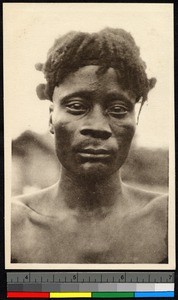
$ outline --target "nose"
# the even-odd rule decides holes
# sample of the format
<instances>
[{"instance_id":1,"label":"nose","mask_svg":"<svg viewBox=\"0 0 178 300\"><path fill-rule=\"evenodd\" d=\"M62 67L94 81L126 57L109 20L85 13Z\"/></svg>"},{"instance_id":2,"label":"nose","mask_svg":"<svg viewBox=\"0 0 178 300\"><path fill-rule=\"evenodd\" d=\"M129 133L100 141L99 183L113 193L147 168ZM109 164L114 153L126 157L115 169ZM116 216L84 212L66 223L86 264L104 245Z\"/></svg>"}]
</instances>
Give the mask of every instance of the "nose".
<instances>
[{"instance_id":1,"label":"nose","mask_svg":"<svg viewBox=\"0 0 178 300\"><path fill-rule=\"evenodd\" d=\"M94 138L107 139L112 135L111 129L108 123L107 117L105 117L103 113L101 108L98 106L97 106L88 114L87 118L80 131L81 134L86 136L90 136Z\"/></svg>"}]
</instances>

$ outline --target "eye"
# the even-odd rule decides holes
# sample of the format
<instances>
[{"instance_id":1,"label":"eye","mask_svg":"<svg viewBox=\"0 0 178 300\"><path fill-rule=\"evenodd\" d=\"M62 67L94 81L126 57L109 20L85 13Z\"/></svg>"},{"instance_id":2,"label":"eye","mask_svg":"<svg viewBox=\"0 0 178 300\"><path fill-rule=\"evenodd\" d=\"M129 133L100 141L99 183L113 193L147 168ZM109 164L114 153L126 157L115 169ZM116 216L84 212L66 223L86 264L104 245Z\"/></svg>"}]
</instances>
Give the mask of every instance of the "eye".
<instances>
[{"instance_id":1,"label":"eye","mask_svg":"<svg viewBox=\"0 0 178 300\"><path fill-rule=\"evenodd\" d=\"M77 114L82 114L86 112L88 108L87 107L85 104L81 103L81 101L78 101L74 100L76 101L71 101L67 103L66 102L66 107L69 113L75 114L79 115Z\"/></svg>"},{"instance_id":2,"label":"eye","mask_svg":"<svg viewBox=\"0 0 178 300\"><path fill-rule=\"evenodd\" d=\"M128 108L122 105L114 104L116 105L111 105L113 106L109 107L107 111L108 113L109 114L115 117L121 117L127 114L128 112Z\"/></svg>"}]
</instances>

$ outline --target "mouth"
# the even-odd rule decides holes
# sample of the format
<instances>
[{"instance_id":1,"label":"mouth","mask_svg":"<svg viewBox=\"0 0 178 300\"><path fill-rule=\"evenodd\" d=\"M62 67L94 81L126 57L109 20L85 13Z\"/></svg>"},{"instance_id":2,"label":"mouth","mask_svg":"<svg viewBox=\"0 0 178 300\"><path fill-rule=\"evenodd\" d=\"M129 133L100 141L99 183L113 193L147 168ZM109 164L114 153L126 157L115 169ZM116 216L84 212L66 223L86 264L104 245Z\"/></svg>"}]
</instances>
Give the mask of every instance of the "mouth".
<instances>
[{"instance_id":1,"label":"mouth","mask_svg":"<svg viewBox=\"0 0 178 300\"><path fill-rule=\"evenodd\" d=\"M83 149L80 151L78 152L83 153L90 154L99 155L103 154L104 155L108 155L112 152L111 151L101 148L96 148L98 149L92 148L85 148L87 149Z\"/></svg>"},{"instance_id":2,"label":"mouth","mask_svg":"<svg viewBox=\"0 0 178 300\"><path fill-rule=\"evenodd\" d=\"M78 152L79 156L83 158L95 161L98 160L104 160L110 158L111 154L111 151L104 149L100 148L98 149L90 148L86 148L88 149L83 149L79 151Z\"/></svg>"}]
</instances>

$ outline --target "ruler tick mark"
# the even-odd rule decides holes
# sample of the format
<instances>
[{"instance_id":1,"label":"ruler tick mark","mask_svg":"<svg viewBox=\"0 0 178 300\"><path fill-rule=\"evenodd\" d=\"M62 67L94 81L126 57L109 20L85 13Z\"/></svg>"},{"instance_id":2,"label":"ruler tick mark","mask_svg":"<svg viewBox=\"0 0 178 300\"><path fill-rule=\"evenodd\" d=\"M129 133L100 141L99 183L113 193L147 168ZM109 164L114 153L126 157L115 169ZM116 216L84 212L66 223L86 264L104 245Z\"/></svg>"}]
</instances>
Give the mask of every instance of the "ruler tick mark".
<instances>
[{"instance_id":1,"label":"ruler tick mark","mask_svg":"<svg viewBox=\"0 0 178 300\"><path fill-rule=\"evenodd\" d=\"M173 273L160 272L158 276L152 272L139 272L135 274L129 272L124 274L120 272L116 273L104 272L99 273L99 272L95 274L91 272L83 273L83 275L77 272L73 275L66 273L51 273L50 275L47 273L32 273L32 278L30 273L9 273L8 282L9 284L17 283L21 284L24 283L28 283L30 284L35 283L40 285L40 282L45 284L53 282L72 283L76 282L87 283L115 283L119 283L124 282L129 283L162 283L166 283L173 282L173 277L174 279ZM79 279L78 274L82 276ZM104 275L104 279L103 276L101 276Z\"/></svg>"}]
</instances>

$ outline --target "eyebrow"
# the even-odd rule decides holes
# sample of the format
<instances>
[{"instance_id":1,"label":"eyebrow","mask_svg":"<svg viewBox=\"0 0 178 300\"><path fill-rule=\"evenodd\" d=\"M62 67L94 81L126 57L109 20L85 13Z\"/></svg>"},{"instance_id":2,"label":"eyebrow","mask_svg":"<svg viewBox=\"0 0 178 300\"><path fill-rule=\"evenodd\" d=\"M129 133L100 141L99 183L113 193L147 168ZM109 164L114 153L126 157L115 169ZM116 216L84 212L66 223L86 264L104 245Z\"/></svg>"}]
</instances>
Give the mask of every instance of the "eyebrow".
<instances>
[{"instance_id":1,"label":"eyebrow","mask_svg":"<svg viewBox=\"0 0 178 300\"><path fill-rule=\"evenodd\" d=\"M95 91L88 90L84 89L86 90L79 90L66 95L67 96L60 96L60 93L59 95L60 100L61 98L62 103L63 103L69 99L73 97L83 97L89 99L95 94ZM110 92L105 95L106 101L107 102L108 97L111 100L116 100L118 99L122 101L127 103L129 105L133 104L132 102L132 98L130 98L125 95L121 93L116 91L111 91L113 92Z\"/></svg>"},{"instance_id":2,"label":"eyebrow","mask_svg":"<svg viewBox=\"0 0 178 300\"><path fill-rule=\"evenodd\" d=\"M123 101L128 103L129 104L133 104L132 102L132 98L127 97L127 96L122 93L115 91L111 91L113 92L109 92L107 95L107 98L108 96L111 100L115 100L119 99Z\"/></svg>"},{"instance_id":3,"label":"eyebrow","mask_svg":"<svg viewBox=\"0 0 178 300\"><path fill-rule=\"evenodd\" d=\"M72 93L65 95L67 96L60 96L60 95L59 93L59 98L60 98L62 102L64 102L69 99L73 97L83 97L90 98L94 92L92 91L83 90L79 90L75 92L72 92Z\"/></svg>"}]
</instances>

